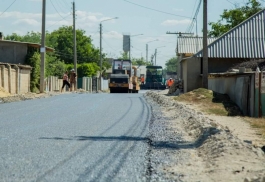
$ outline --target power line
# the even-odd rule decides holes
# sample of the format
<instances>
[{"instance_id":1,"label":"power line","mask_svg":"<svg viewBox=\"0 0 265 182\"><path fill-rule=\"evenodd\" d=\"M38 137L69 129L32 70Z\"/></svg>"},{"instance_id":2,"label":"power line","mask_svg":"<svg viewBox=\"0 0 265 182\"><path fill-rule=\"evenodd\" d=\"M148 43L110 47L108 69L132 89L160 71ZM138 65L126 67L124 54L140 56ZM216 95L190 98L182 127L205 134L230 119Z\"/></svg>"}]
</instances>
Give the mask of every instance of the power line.
<instances>
[{"instance_id":1,"label":"power line","mask_svg":"<svg viewBox=\"0 0 265 182\"><path fill-rule=\"evenodd\" d=\"M1 13L0 16L4 14L16 1L17 0L15 0L4 10L5 11Z\"/></svg>"},{"instance_id":2,"label":"power line","mask_svg":"<svg viewBox=\"0 0 265 182\"><path fill-rule=\"evenodd\" d=\"M179 15L174 14L165 12L163 11L158 10L144 6L131 2L127 0L124 0L124 1L132 4L140 7L154 11L155 11L166 14L175 16L180 17L188 18L191 19L191 17L190 17Z\"/></svg>"},{"instance_id":3,"label":"power line","mask_svg":"<svg viewBox=\"0 0 265 182\"><path fill-rule=\"evenodd\" d=\"M64 19L64 18L58 11L55 7L52 1L53 0L50 0L51 3L53 7L60 16Z\"/></svg>"},{"instance_id":4,"label":"power line","mask_svg":"<svg viewBox=\"0 0 265 182\"><path fill-rule=\"evenodd\" d=\"M56 22L48 27L46 28L48 29L53 26L59 22L63 21L61 20L65 20L70 21L66 19L67 17L71 15L72 14L68 14L68 15L64 17L60 20Z\"/></svg>"}]
</instances>

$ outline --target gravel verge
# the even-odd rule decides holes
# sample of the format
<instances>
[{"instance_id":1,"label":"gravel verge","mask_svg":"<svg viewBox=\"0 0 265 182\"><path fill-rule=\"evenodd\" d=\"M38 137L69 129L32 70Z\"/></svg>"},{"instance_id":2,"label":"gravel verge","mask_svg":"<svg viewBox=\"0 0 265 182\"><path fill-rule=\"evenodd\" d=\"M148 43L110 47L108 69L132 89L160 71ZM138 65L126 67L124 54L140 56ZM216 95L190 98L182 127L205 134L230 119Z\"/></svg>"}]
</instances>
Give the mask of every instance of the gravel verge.
<instances>
[{"instance_id":1,"label":"gravel verge","mask_svg":"<svg viewBox=\"0 0 265 182\"><path fill-rule=\"evenodd\" d=\"M150 159L151 167L151 181L247 181L265 181L265 157L264 153L260 148L256 148L249 143L243 141L232 135L228 128L220 125L209 119L200 112L189 108L183 104L173 101L169 97L153 92L147 92L145 95L146 100L151 104L153 113L153 119L150 125L150 131L151 155Z\"/></svg>"}]
</instances>

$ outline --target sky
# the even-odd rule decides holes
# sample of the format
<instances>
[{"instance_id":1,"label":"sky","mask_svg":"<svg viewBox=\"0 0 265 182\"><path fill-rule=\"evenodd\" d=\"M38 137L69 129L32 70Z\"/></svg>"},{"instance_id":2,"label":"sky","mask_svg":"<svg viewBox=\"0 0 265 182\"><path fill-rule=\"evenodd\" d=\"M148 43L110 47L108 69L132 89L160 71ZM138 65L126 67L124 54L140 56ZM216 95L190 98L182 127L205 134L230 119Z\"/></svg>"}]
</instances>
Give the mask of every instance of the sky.
<instances>
[{"instance_id":1,"label":"sky","mask_svg":"<svg viewBox=\"0 0 265 182\"><path fill-rule=\"evenodd\" d=\"M148 61L151 61L151 56L157 48L157 55L156 64L164 66L167 60L175 56L177 34L167 34L167 32L188 32L190 26L193 19L200 0L75 0L76 12L76 28L84 30L87 36L91 36L94 46L98 48L100 44L99 28L100 22L102 25L102 50L111 58L118 58L123 51L123 35L131 35L131 58L146 58L146 53L148 52ZM16 33L20 35L25 35L29 31L41 32L42 22L41 23L42 11L42 0L0 0L0 32L3 32L4 36ZM51 32L61 26L73 24L73 15L72 4L73 0L46 0L46 30ZM215 22L219 20L224 9L232 9L237 5L242 6L249 0L208 0L208 22ZM191 32L202 37L203 13L203 4L202 2L197 18L197 26L195 24ZM265 6L265 2L262 1L263 8ZM145 48L148 43L148 51ZM119 19L111 19L117 17Z\"/></svg>"}]
</instances>

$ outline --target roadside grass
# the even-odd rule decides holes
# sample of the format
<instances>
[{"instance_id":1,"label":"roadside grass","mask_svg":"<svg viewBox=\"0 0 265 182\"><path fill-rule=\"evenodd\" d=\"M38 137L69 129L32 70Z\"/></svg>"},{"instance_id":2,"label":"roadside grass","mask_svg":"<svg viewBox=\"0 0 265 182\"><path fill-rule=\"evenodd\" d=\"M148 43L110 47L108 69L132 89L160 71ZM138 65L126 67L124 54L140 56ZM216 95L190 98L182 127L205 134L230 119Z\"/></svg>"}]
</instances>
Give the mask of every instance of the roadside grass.
<instances>
[{"instance_id":1,"label":"roadside grass","mask_svg":"<svg viewBox=\"0 0 265 182\"><path fill-rule=\"evenodd\" d=\"M202 88L200 88L173 98L174 100L182 102L187 102L195 105L199 105L200 110L209 114L213 114L223 116L240 116L242 115L239 108L238 108L236 104L233 103L227 95L215 93L216 92Z\"/></svg>"},{"instance_id":2,"label":"roadside grass","mask_svg":"<svg viewBox=\"0 0 265 182\"><path fill-rule=\"evenodd\" d=\"M173 97L174 100L191 104L196 105L199 110L208 114L212 114L220 116L238 116L242 117L245 121L249 122L252 127L256 129L257 129L259 135L262 135L265 139L265 118L258 118L244 117L238 106L230 100L229 96L225 94L221 94L213 92L213 91L202 88L200 88L184 94L182 94L179 96Z\"/></svg>"},{"instance_id":3,"label":"roadside grass","mask_svg":"<svg viewBox=\"0 0 265 182\"><path fill-rule=\"evenodd\" d=\"M258 134L262 136L264 139L265 137L265 120L264 116L263 118L255 118L245 117L244 119L248 122L249 122L252 127L258 130Z\"/></svg>"}]
</instances>

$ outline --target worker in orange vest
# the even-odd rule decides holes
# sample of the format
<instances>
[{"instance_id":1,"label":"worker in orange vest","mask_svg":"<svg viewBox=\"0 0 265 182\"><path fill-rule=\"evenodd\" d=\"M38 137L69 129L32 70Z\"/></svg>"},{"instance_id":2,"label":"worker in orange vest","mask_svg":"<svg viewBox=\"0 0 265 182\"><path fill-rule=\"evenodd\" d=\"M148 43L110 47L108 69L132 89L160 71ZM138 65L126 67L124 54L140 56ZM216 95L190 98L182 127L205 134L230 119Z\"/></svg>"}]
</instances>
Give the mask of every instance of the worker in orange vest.
<instances>
[{"instance_id":1,"label":"worker in orange vest","mask_svg":"<svg viewBox=\"0 0 265 182\"><path fill-rule=\"evenodd\" d=\"M142 76L141 79L141 83L143 86L144 82L144 76Z\"/></svg>"},{"instance_id":2,"label":"worker in orange vest","mask_svg":"<svg viewBox=\"0 0 265 182\"><path fill-rule=\"evenodd\" d=\"M174 81L171 77L167 82L167 85L169 89L172 85L173 85Z\"/></svg>"}]
</instances>

